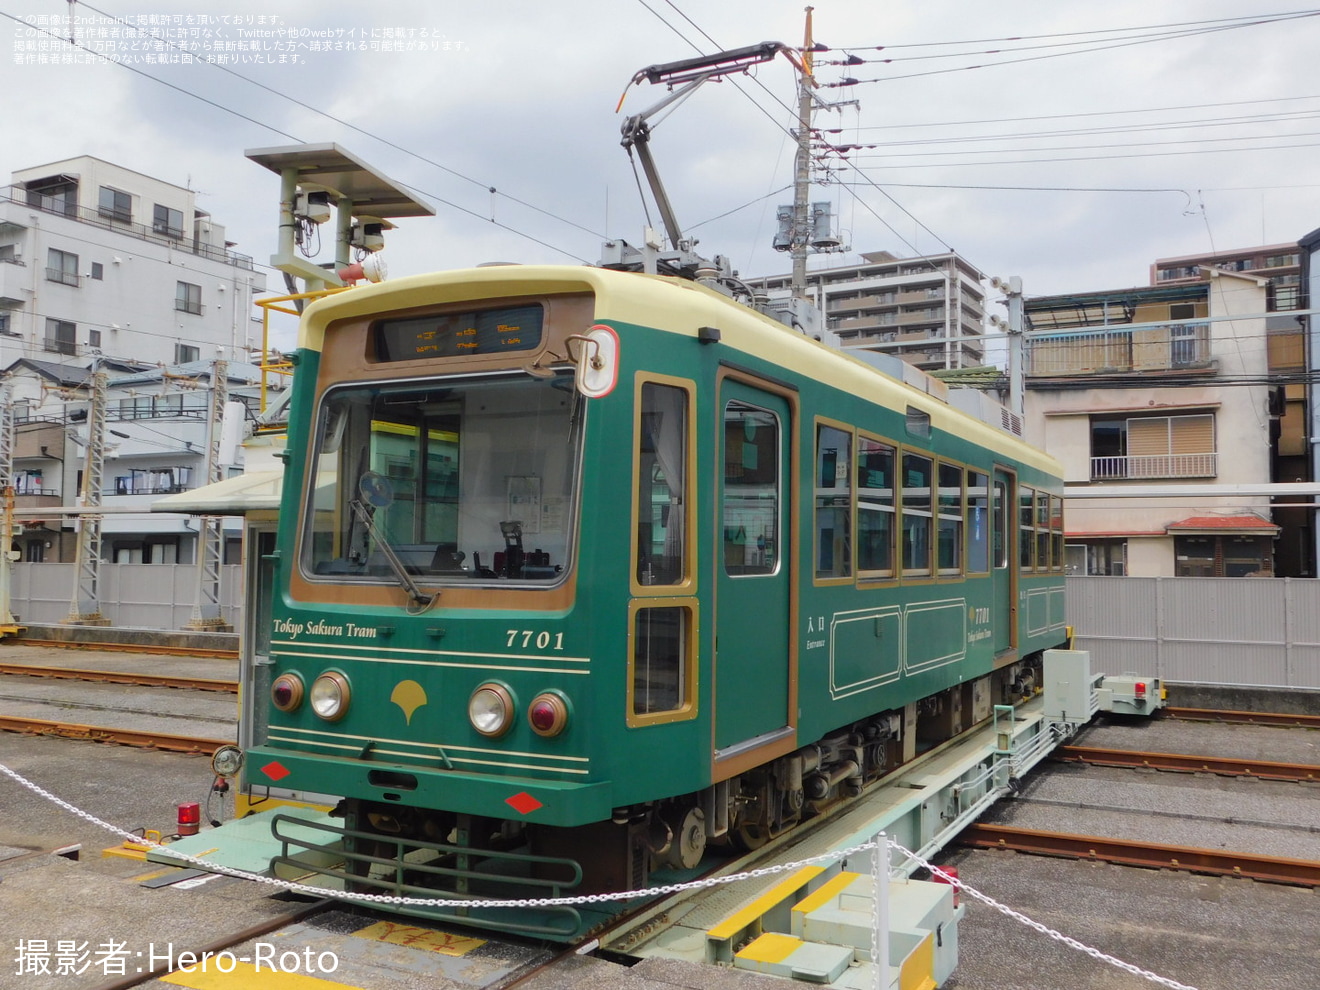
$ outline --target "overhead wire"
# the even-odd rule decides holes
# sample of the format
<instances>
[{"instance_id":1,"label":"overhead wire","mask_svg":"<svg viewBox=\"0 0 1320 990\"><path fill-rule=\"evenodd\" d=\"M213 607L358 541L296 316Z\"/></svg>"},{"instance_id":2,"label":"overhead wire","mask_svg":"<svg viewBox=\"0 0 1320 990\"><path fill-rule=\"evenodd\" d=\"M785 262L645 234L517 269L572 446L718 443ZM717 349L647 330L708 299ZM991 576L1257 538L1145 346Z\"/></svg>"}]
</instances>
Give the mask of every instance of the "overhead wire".
<instances>
[{"instance_id":1,"label":"overhead wire","mask_svg":"<svg viewBox=\"0 0 1320 990\"><path fill-rule=\"evenodd\" d=\"M1082 54L1108 51L1171 40L1251 27L1310 17L1320 16L1320 11L1307 11L1292 15L1262 18L1224 26L1172 35L1163 35L1136 40L1097 45L1093 47L986 63L860 80L848 78L839 82L821 84L829 89L879 82L887 82L987 68L992 68Z\"/></svg>"},{"instance_id":2,"label":"overhead wire","mask_svg":"<svg viewBox=\"0 0 1320 990\"><path fill-rule=\"evenodd\" d=\"M403 146L383 136L361 127L295 97L283 90L272 87L217 62L206 62L206 64L312 112L460 179L524 207L598 237L605 238L600 233L503 191L485 181L480 180ZM167 38L128 22L123 22L129 27L177 50L183 50ZM80 5L101 15L117 20L123 20L82 0L76 0Z\"/></svg>"}]
</instances>

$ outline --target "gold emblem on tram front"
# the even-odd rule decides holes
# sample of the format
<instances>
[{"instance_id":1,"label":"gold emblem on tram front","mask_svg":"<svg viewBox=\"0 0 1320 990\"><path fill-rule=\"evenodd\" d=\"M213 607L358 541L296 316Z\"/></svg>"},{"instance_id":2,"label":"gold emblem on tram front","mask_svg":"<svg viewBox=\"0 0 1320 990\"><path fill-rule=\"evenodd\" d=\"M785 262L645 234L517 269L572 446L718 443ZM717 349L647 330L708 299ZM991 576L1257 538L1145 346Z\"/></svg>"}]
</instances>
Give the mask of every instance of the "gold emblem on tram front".
<instances>
[{"instance_id":1,"label":"gold emblem on tram front","mask_svg":"<svg viewBox=\"0 0 1320 990\"><path fill-rule=\"evenodd\" d=\"M411 680L403 680L396 685L390 697L391 702L399 706L405 715L406 721L410 725L412 714L419 708L427 704L428 699L424 689L418 682Z\"/></svg>"}]
</instances>

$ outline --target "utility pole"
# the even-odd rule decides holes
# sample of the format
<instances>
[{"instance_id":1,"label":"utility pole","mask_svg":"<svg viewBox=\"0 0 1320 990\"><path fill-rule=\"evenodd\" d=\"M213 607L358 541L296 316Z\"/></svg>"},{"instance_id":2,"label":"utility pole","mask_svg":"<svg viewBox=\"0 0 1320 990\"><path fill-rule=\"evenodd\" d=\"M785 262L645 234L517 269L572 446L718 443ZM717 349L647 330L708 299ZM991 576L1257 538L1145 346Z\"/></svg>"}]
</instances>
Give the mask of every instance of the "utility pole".
<instances>
[{"instance_id":1,"label":"utility pole","mask_svg":"<svg viewBox=\"0 0 1320 990\"><path fill-rule=\"evenodd\" d=\"M196 552L196 569L197 591L194 607L187 628L197 630L227 631L232 627L224 621L221 612L221 568L223 556L223 518L218 516L199 516ZM206 471L206 484L222 481L221 446L222 424L228 396L228 362L218 358L213 364L209 414Z\"/></svg>"},{"instance_id":2,"label":"utility pole","mask_svg":"<svg viewBox=\"0 0 1320 990\"><path fill-rule=\"evenodd\" d=\"M84 512L78 516L79 532L76 560L77 582L65 623L80 625L109 625L110 621L101 614L99 600L99 569L102 551L102 515L96 512L102 504L102 496L108 376L101 368L99 356L92 364L90 382L90 401L87 418L88 435L84 464L81 502Z\"/></svg>"},{"instance_id":3,"label":"utility pole","mask_svg":"<svg viewBox=\"0 0 1320 990\"><path fill-rule=\"evenodd\" d=\"M810 227L809 214L810 161L812 132L811 124L814 81L813 66L812 7L807 6L802 57L802 68L799 81L799 112L795 164L793 218L790 246L792 265L791 291L794 298L806 298L806 264Z\"/></svg>"},{"instance_id":4,"label":"utility pole","mask_svg":"<svg viewBox=\"0 0 1320 990\"><path fill-rule=\"evenodd\" d=\"M1024 376L1025 348L1022 280L1020 276L1011 276L1006 279L995 277L990 281L993 287L1005 293L1008 312L1007 328L1008 338L1009 409L1020 417L1025 415L1025 380Z\"/></svg>"},{"instance_id":5,"label":"utility pole","mask_svg":"<svg viewBox=\"0 0 1320 990\"><path fill-rule=\"evenodd\" d=\"M15 534L14 517L14 486L13 471L15 423L12 406L12 386L6 382L0 389L0 489L3 499L3 518L0 524L0 637L16 634L19 629L11 610L11 571L13 538Z\"/></svg>"}]
</instances>

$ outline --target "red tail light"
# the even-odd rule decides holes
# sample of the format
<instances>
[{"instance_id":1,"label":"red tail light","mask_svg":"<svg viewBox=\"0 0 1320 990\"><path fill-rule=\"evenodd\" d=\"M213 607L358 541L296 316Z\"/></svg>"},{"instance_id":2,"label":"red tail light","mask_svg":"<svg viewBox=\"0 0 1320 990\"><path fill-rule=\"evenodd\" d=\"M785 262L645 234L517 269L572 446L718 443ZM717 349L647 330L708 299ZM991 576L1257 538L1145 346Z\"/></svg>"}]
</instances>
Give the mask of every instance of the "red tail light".
<instances>
[{"instance_id":1,"label":"red tail light","mask_svg":"<svg viewBox=\"0 0 1320 990\"><path fill-rule=\"evenodd\" d=\"M545 692L533 699L528 709L528 721L535 732L544 737L552 737L558 735L567 726L568 710L565 700L556 693Z\"/></svg>"},{"instance_id":2,"label":"red tail light","mask_svg":"<svg viewBox=\"0 0 1320 990\"><path fill-rule=\"evenodd\" d=\"M180 803L177 808L177 834L184 836L198 834L200 827L200 804L196 802Z\"/></svg>"}]
</instances>

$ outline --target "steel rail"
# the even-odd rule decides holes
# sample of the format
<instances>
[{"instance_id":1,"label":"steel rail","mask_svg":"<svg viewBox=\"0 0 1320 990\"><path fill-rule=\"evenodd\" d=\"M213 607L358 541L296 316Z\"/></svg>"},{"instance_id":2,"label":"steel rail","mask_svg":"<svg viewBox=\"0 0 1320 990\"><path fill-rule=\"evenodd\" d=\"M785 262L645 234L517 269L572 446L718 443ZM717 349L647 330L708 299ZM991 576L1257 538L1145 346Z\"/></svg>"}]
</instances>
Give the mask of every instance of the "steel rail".
<instances>
[{"instance_id":1,"label":"steel rail","mask_svg":"<svg viewBox=\"0 0 1320 990\"><path fill-rule=\"evenodd\" d=\"M219 740L143 730L122 729L0 715L0 730L35 735L46 735L64 738L109 743L181 753L209 755L221 746L233 744L233 740Z\"/></svg>"},{"instance_id":2,"label":"steel rail","mask_svg":"<svg viewBox=\"0 0 1320 990\"><path fill-rule=\"evenodd\" d=\"M129 643L60 641L19 637L8 640L9 645L35 647L112 652L132 652L150 655L175 656L189 656L203 658L226 659L238 659L239 653L237 649L230 649L172 646L160 644L137 644Z\"/></svg>"},{"instance_id":3,"label":"steel rail","mask_svg":"<svg viewBox=\"0 0 1320 990\"><path fill-rule=\"evenodd\" d=\"M1320 781L1320 766L1183 754L1172 754L1069 745L1057 748L1053 757L1066 762L1078 762L1095 765L1131 768L1149 768L1164 771L1187 772L1204 772L1227 776L1243 776L1282 781Z\"/></svg>"},{"instance_id":4,"label":"steel rail","mask_svg":"<svg viewBox=\"0 0 1320 990\"><path fill-rule=\"evenodd\" d=\"M1057 833L975 823L966 829L957 840L962 845L983 849L999 849L1031 854L1098 861L1145 868L1181 870L1195 873L1238 877L1299 886L1320 887L1320 862L1251 855L1247 853L1133 841L1084 835Z\"/></svg>"},{"instance_id":5,"label":"steel rail","mask_svg":"<svg viewBox=\"0 0 1320 990\"><path fill-rule=\"evenodd\" d=\"M132 672L0 663L0 674L76 680L153 687L161 687L238 694L238 681L202 678L179 677Z\"/></svg>"},{"instance_id":6,"label":"steel rail","mask_svg":"<svg viewBox=\"0 0 1320 990\"><path fill-rule=\"evenodd\" d=\"M1161 717L1193 721L1208 721L1232 724L1250 724L1320 729L1320 715L1270 713L1167 707L1161 710Z\"/></svg>"}]
</instances>

